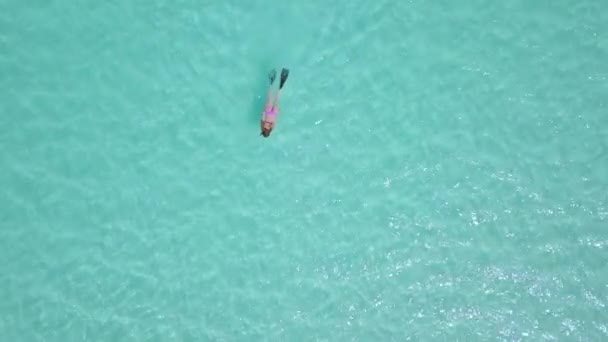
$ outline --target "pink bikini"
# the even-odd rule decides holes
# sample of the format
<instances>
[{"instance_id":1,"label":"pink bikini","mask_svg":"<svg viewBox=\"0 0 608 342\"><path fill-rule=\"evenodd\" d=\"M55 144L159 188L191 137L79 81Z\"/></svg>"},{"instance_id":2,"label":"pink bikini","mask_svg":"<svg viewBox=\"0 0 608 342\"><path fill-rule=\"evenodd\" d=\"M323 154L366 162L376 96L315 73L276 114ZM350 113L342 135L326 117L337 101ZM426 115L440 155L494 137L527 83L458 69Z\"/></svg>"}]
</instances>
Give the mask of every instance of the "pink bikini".
<instances>
[{"instance_id":1,"label":"pink bikini","mask_svg":"<svg viewBox=\"0 0 608 342\"><path fill-rule=\"evenodd\" d=\"M266 111L265 112L266 115L272 116L276 115L276 111L274 105L270 110Z\"/></svg>"}]
</instances>

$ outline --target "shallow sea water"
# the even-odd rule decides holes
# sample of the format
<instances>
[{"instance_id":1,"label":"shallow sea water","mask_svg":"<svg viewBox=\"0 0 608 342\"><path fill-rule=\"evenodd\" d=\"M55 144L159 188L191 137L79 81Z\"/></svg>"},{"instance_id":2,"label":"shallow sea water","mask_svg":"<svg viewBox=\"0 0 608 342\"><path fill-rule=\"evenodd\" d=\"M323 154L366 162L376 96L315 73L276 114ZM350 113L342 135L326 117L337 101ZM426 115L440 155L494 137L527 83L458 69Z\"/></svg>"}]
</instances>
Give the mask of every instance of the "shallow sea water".
<instances>
[{"instance_id":1,"label":"shallow sea water","mask_svg":"<svg viewBox=\"0 0 608 342\"><path fill-rule=\"evenodd\" d=\"M600 341L608 339L608 228L608 117L605 112L608 92L608 3L597 1L484 2L420 1L219 1L51 2L0 1L0 287L0 341ZM265 97L269 68L286 66L292 70L282 97L280 123L269 139L259 137L259 120Z\"/></svg>"}]
</instances>

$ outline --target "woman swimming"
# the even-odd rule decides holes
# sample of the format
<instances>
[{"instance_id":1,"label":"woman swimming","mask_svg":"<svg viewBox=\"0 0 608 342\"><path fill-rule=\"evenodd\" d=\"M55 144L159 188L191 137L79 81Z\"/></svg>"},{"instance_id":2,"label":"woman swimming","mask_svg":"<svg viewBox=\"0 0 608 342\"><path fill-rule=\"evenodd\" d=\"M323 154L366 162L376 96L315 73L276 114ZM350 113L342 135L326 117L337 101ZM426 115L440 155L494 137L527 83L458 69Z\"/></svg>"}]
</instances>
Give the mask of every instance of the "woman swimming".
<instances>
[{"instance_id":1,"label":"woman swimming","mask_svg":"<svg viewBox=\"0 0 608 342\"><path fill-rule=\"evenodd\" d=\"M269 74L269 79L270 83L268 92L267 99L261 121L261 135L265 137L269 137L272 131L275 126L277 121L278 115L280 111L278 103L281 95L282 88L286 81L290 70L283 68L281 72L279 88L277 92L276 97L273 98L272 86L276 76L276 70L273 69Z\"/></svg>"}]
</instances>

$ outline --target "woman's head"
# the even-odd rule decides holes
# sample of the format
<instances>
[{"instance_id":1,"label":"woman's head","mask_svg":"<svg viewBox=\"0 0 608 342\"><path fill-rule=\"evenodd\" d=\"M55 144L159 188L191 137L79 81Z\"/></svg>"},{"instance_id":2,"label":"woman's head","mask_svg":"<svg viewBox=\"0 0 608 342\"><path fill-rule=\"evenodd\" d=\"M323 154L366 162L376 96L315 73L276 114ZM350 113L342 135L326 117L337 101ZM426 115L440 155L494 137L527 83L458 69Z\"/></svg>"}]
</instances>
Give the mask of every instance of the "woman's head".
<instances>
[{"instance_id":1,"label":"woman's head","mask_svg":"<svg viewBox=\"0 0 608 342\"><path fill-rule=\"evenodd\" d=\"M267 138L268 137L270 136L271 132L273 127L272 127L271 123L264 122L262 126L262 128L261 135Z\"/></svg>"}]
</instances>

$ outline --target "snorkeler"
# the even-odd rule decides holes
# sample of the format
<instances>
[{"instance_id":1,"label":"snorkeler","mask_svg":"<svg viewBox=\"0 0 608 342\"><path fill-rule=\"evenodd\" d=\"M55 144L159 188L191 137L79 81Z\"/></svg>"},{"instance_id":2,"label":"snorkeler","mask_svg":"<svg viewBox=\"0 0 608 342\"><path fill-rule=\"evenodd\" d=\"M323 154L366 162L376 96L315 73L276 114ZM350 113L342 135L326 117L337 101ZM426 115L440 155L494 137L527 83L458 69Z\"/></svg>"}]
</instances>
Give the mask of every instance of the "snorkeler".
<instances>
[{"instance_id":1,"label":"snorkeler","mask_svg":"<svg viewBox=\"0 0 608 342\"><path fill-rule=\"evenodd\" d=\"M279 112L279 107L278 103L281 93L283 87L288 77L289 73L288 69L283 68L281 72L280 79L279 89L274 100L273 97L272 86L276 76L276 70L273 69L268 75L270 83L268 92L267 99L261 121L261 131L260 135L265 137L269 137L272 131L276 124Z\"/></svg>"}]
</instances>

